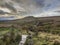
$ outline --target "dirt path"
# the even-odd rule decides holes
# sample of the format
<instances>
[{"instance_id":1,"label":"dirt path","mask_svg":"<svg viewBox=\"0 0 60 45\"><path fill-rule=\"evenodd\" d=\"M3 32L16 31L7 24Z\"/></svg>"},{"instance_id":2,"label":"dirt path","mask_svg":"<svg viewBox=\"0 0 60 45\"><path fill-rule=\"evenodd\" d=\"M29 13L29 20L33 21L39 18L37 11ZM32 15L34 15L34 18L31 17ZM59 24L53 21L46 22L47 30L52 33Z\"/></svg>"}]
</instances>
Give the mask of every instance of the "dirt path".
<instances>
[{"instance_id":1,"label":"dirt path","mask_svg":"<svg viewBox=\"0 0 60 45\"><path fill-rule=\"evenodd\" d=\"M22 35L22 38L19 44L20 45L24 45L24 44L26 40L28 35Z\"/></svg>"}]
</instances>

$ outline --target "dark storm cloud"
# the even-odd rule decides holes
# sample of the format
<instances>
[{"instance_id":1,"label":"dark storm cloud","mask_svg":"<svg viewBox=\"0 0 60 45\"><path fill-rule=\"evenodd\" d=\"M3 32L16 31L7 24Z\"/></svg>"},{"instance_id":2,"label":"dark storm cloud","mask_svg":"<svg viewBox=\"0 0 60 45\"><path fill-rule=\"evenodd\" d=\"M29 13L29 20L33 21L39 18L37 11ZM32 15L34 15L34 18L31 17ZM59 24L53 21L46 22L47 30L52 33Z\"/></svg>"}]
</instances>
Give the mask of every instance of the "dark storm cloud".
<instances>
[{"instance_id":1,"label":"dark storm cloud","mask_svg":"<svg viewBox=\"0 0 60 45\"><path fill-rule=\"evenodd\" d=\"M17 10L18 10L22 13L19 14L25 13L23 14L30 14L34 13L32 14L39 12L37 13L42 12L42 8L44 7L44 0L5 0L5 1L3 5L2 6L6 7L11 10L13 10L13 12L17 12ZM18 6L20 7L18 8L22 7L25 11L24 13L24 11L20 11L21 10L15 7ZM15 6L14 7L14 5L15 5ZM3 1L4 1L4 0L3 0Z\"/></svg>"},{"instance_id":2,"label":"dark storm cloud","mask_svg":"<svg viewBox=\"0 0 60 45\"><path fill-rule=\"evenodd\" d=\"M13 7L14 6L7 3L5 3L5 6L11 10L15 12L16 12L16 9Z\"/></svg>"}]
</instances>

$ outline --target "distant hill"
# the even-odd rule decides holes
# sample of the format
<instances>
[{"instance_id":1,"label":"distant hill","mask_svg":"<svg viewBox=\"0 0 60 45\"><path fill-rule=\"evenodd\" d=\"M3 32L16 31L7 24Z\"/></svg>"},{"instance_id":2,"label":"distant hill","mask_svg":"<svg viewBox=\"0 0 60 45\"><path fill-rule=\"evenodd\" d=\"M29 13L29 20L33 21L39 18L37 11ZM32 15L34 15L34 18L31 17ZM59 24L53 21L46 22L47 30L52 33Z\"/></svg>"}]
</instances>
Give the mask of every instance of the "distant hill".
<instances>
[{"instance_id":1,"label":"distant hill","mask_svg":"<svg viewBox=\"0 0 60 45\"><path fill-rule=\"evenodd\" d=\"M26 24L27 22L27 24L31 23L31 24L36 22L40 22L44 23L45 21L45 23L52 22L54 26L55 25L59 25L60 23L60 16L56 16L48 17L36 17L30 16L20 19L12 20L8 21L10 20L3 21L0 21L0 28L2 24L3 26L5 23L5 27L7 23L8 25L11 24L15 24L13 25L18 24Z\"/></svg>"}]
</instances>

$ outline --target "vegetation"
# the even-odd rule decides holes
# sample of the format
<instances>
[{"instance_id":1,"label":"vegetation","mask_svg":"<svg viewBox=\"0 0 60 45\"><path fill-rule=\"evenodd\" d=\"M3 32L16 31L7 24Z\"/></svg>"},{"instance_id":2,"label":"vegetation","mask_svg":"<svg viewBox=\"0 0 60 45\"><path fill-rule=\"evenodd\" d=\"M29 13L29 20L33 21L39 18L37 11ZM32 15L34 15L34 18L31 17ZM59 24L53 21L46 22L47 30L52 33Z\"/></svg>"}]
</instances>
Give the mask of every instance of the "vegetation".
<instances>
[{"instance_id":1,"label":"vegetation","mask_svg":"<svg viewBox=\"0 0 60 45\"><path fill-rule=\"evenodd\" d=\"M5 27L0 27L0 45L18 45L21 39L21 35L28 35L27 39L25 43L25 45L60 45L60 25L58 24L52 24L54 23L53 19L52 21L42 21L35 19L37 20L25 22L23 21L28 21L26 20L22 21L24 22L19 22L19 21L14 24L15 23L9 23L13 25L14 26L10 26L8 27L9 26ZM1 24L2 24L2 23L1 22ZM6 26L6 25L5 24L5 26Z\"/></svg>"},{"instance_id":2,"label":"vegetation","mask_svg":"<svg viewBox=\"0 0 60 45\"><path fill-rule=\"evenodd\" d=\"M3 29L2 32L3 33L0 37L1 37L0 40L0 45L18 45L21 39L21 35L17 32L19 31L15 31L17 30L13 28L15 27L12 27L8 30L9 31L4 34ZM5 28L5 31L7 31L7 28Z\"/></svg>"}]
</instances>

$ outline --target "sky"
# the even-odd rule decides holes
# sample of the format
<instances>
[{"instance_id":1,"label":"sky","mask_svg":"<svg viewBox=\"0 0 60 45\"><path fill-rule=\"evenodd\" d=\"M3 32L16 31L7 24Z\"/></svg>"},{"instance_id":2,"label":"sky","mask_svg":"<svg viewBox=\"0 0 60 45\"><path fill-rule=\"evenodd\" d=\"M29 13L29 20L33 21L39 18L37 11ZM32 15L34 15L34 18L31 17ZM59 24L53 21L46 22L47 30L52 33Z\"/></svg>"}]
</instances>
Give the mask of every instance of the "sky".
<instances>
[{"instance_id":1,"label":"sky","mask_svg":"<svg viewBox=\"0 0 60 45\"><path fill-rule=\"evenodd\" d=\"M2 20L7 19L5 20L9 19L10 20L22 18L26 16L30 16L41 17L54 16L60 16L60 0L3 0L1 1L0 2L1 2L0 5L0 20ZM2 5L2 6L1 7L1 5Z\"/></svg>"}]
</instances>

